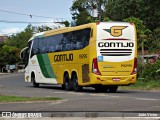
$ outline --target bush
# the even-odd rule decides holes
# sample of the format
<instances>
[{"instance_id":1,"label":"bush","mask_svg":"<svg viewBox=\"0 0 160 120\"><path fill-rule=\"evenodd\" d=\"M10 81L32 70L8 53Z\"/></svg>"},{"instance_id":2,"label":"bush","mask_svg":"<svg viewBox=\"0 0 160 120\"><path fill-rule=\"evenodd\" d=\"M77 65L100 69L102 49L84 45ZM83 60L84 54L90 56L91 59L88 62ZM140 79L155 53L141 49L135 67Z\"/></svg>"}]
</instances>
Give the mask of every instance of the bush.
<instances>
[{"instance_id":1,"label":"bush","mask_svg":"<svg viewBox=\"0 0 160 120\"><path fill-rule=\"evenodd\" d=\"M142 61L140 57L138 57L138 64L137 73L137 77L141 77L142 75L143 66L142 65Z\"/></svg>"},{"instance_id":2,"label":"bush","mask_svg":"<svg viewBox=\"0 0 160 120\"><path fill-rule=\"evenodd\" d=\"M160 81L160 60L159 60L154 64L146 64L144 67L143 73L142 76L143 77L145 78L144 81L150 81L151 80Z\"/></svg>"}]
</instances>

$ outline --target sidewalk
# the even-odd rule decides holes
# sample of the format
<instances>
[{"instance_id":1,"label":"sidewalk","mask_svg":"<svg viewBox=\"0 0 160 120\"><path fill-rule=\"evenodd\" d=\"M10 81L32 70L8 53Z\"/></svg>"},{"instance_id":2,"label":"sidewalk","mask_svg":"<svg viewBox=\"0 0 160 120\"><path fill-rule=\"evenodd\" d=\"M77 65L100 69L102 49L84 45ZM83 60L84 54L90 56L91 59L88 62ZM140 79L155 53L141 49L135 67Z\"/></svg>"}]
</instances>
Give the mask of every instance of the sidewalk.
<instances>
[{"instance_id":1,"label":"sidewalk","mask_svg":"<svg viewBox=\"0 0 160 120\"><path fill-rule=\"evenodd\" d=\"M8 72L0 72L0 75L4 75L11 74L20 73L24 73L25 70L24 69L20 69L16 72L12 72L14 73Z\"/></svg>"},{"instance_id":2,"label":"sidewalk","mask_svg":"<svg viewBox=\"0 0 160 120\"><path fill-rule=\"evenodd\" d=\"M7 77L14 76L19 74L23 74L25 72L18 72L8 73L4 73L0 72L0 79Z\"/></svg>"},{"instance_id":3,"label":"sidewalk","mask_svg":"<svg viewBox=\"0 0 160 120\"><path fill-rule=\"evenodd\" d=\"M0 75L5 75L10 74L12 73L6 73L0 72Z\"/></svg>"}]
</instances>

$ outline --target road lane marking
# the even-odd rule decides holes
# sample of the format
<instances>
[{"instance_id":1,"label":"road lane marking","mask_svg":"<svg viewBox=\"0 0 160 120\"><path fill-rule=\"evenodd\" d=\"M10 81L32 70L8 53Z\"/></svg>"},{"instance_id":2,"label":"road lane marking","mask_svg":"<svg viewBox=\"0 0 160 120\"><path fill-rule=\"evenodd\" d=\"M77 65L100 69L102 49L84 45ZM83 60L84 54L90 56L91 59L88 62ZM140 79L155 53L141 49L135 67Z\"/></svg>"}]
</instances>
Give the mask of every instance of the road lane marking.
<instances>
[{"instance_id":1,"label":"road lane marking","mask_svg":"<svg viewBox=\"0 0 160 120\"><path fill-rule=\"evenodd\" d=\"M119 98L122 96L111 96L109 97Z\"/></svg>"},{"instance_id":2,"label":"road lane marking","mask_svg":"<svg viewBox=\"0 0 160 120\"><path fill-rule=\"evenodd\" d=\"M79 95L84 95L84 93L71 92L68 92L68 94Z\"/></svg>"},{"instance_id":3,"label":"road lane marking","mask_svg":"<svg viewBox=\"0 0 160 120\"><path fill-rule=\"evenodd\" d=\"M73 92L54 92L52 93L61 94L66 94L77 95L81 96L85 95L85 93L81 93Z\"/></svg>"},{"instance_id":4,"label":"road lane marking","mask_svg":"<svg viewBox=\"0 0 160 120\"><path fill-rule=\"evenodd\" d=\"M65 93L67 92L52 92L58 94L63 93L67 94Z\"/></svg>"},{"instance_id":5,"label":"road lane marking","mask_svg":"<svg viewBox=\"0 0 160 120\"><path fill-rule=\"evenodd\" d=\"M91 93L93 94L87 94L91 96L95 96L99 97L97 96L102 97L106 97L119 98L127 98L139 100L145 100L152 101L150 100L155 101L156 101L160 100L160 99L144 98L137 98L133 97L121 96L110 95L105 93L97 93L99 94L95 93ZM77 95L81 96L88 95L84 93L79 93L72 91L70 92L55 92L53 93L62 94L60 93L65 94Z\"/></svg>"},{"instance_id":6,"label":"road lane marking","mask_svg":"<svg viewBox=\"0 0 160 120\"><path fill-rule=\"evenodd\" d=\"M109 95L104 94L90 94L88 95L95 96L104 96L105 97Z\"/></svg>"},{"instance_id":7,"label":"road lane marking","mask_svg":"<svg viewBox=\"0 0 160 120\"><path fill-rule=\"evenodd\" d=\"M20 104L19 103L23 104L34 103L43 103L41 102L46 103L51 103L59 101L60 101L62 100L53 101L47 100L43 101L39 100L40 101L27 101L13 102L0 102L0 106L2 104L18 104L16 103Z\"/></svg>"},{"instance_id":8,"label":"road lane marking","mask_svg":"<svg viewBox=\"0 0 160 120\"><path fill-rule=\"evenodd\" d=\"M53 106L51 105L60 104L64 102L68 101L68 99L64 100L61 100L55 101L46 105L44 105L44 106L39 108L33 111L39 111L47 108Z\"/></svg>"},{"instance_id":9,"label":"road lane marking","mask_svg":"<svg viewBox=\"0 0 160 120\"><path fill-rule=\"evenodd\" d=\"M133 97L121 96L116 96L110 95L112 96L108 95L108 97L112 97L121 98L127 98L139 100L151 100L156 101L160 100L160 99L156 99L148 98L139 98Z\"/></svg>"},{"instance_id":10,"label":"road lane marking","mask_svg":"<svg viewBox=\"0 0 160 120\"><path fill-rule=\"evenodd\" d=\"M144 98L136 98L134 99L141 100L151 100L156 101L160 99L156 99Z\"/></svg>"}]
</instances>

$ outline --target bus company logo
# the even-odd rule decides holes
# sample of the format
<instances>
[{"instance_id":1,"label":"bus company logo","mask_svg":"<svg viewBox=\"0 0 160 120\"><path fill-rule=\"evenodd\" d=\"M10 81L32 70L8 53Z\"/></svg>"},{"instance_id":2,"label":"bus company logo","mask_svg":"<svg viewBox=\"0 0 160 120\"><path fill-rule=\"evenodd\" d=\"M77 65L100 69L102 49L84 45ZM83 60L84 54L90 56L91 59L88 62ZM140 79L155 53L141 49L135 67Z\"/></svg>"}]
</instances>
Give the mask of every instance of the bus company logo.
<instances>
[{"instance_id":1,"label":"bus company logo","mask_svg":"<svg viewBox=\"0 0 160 120\"><path fill-rule=\"evenodd\" d=\"M103 29L108 32L113 36L116 37L118 37L122 35L122 30L128 27L129 26L113 26L109 29Z\"/></svg>"}]
</instances>

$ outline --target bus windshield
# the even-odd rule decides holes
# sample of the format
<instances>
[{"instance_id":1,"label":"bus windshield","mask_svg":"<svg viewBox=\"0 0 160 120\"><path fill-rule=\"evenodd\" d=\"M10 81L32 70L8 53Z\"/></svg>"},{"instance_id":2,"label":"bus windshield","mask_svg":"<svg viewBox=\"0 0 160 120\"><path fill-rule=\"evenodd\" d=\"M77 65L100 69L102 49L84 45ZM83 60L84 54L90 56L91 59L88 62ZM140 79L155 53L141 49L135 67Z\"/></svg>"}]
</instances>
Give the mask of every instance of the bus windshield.
<instances>
[{"instance_id":1,"label":"bus windshield","mask_svg":"<svg viewBox=\"0 0 160 120\"><path fill-rule=\"evenodd\" d=\"M29 55L32 41L29 41L28 44L28 46L22 49L20 55L20 57L25 65L25 67L28 65Z\"/></svg>"}]
</instances>

